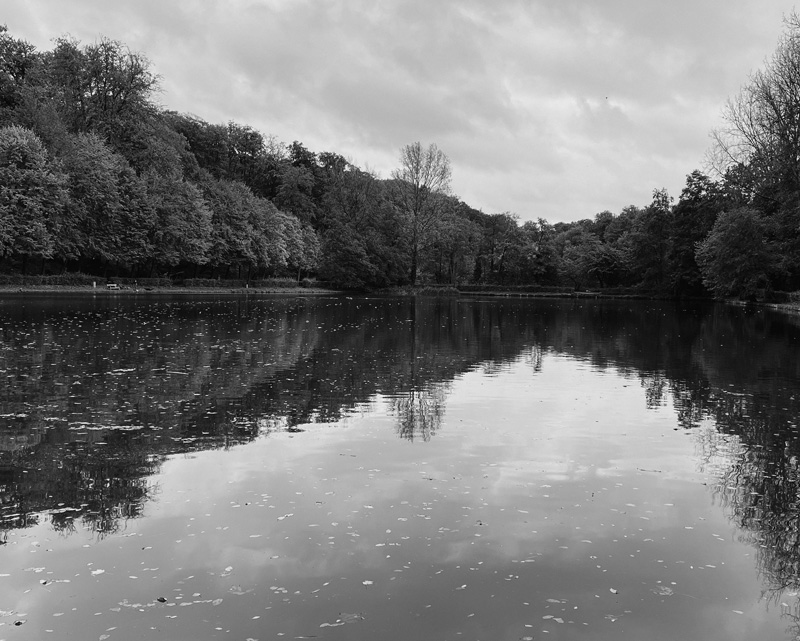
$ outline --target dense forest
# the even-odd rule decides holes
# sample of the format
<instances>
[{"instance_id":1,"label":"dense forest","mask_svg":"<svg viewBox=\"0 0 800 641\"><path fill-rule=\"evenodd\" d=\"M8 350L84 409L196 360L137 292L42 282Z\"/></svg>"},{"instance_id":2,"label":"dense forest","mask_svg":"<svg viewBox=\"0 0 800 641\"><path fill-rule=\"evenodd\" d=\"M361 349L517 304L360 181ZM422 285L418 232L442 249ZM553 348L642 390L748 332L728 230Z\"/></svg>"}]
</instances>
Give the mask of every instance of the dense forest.
<instances>
[{"instance_id":1,"label":"dense forest","mask_svg":"<svg viewBox=\"0 0 800 641\"><path fill-rule=\"evenodd\" d=\"M240 123L214 124L160 107L155 101L159 79L146 57L109 38L86 45L67 37L55 39L52 50L41 52L0 25L0 271L9 274L85 273L105 277L259 280L268 277L315 277L338 287L367 289L424 284L540 288L621 288L677 296L759 297L800 289L800 18L791 15L773 56L723 108L723 126L715 132L709 172L691 171L677 202L663 189L654 189L652 203L603 212L573 223L523 222L510 212L487 214L472 207L450 193L450 159L434 145L410 144L400 150L397 169L382 179L333 151L314 152L298 141L287 144Z\"/></svg>"}]
</instances>

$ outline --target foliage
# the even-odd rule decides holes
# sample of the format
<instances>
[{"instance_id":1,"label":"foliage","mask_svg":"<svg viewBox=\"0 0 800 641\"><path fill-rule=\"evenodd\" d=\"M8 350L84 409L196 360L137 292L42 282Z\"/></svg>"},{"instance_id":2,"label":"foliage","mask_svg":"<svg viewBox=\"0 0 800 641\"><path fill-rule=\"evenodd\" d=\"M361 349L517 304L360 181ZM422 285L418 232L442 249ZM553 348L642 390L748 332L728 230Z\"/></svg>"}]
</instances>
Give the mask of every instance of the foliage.
<instances>
[{"instance_id":1,"label":"foliage","mask_svg":"<svg viewBox=\"0 0 800 641\"><path fill-rule=\"evenodd\" d=\"M679 201L673 210L669 244L666 257L666 268L669 288L675 295L702 295L704 292L700 270L695 257L695 248L709 233L726 200L720 186L698 170L687 176L686 185L681 194Z\"/></svg>"},{"instance_id":2,"label":"foliage","mask_svg":"<svg viewBox=\"0 0 800 641\"><path fill-rule=\"evenodd\" d=\"M773 219L773 235L780 241L774 245L783 262L782 285L793 288L800 287L800 172L800 48L800 16L793 12L785 20L785 31L773 55L765 64L764 68L753 73L741 92L727 103L724 113L725 125L714 132L716 168L747 201L740 204L751 206Z\"/></svg>"},{"instance_id":3,"label":"foliage","mask_svg":"<svg viewBox=\"0 0 800 641\"><path fill-rule=\"evenodd\" d=\"M754 291L800 289L800 102L800 18L792 14L774 55L726 106L724 127L715 132L717 176L692 171L676 204L664 189L655 190L650 204L602 212L575 222L551 224L542 219L522 223L514 212L484 213L450 194L451 160L434 144L412 143L401 148L398 166L385 181L334 151L315 152L296 139L288 145L241 122L209 123L196 116L165 110L153 101L160 80L145 56L108 37L85 45L69 37L56 38L50 51L41 51L0 27L0 261L4 271L76 271L136 280L159 274L178 279L249 282L282 277L295 284L316 276L337 287L367 289L413 286L595 289L679 296L752 296Z\"/></svg>"},{"instance_id":4,"label":"foliage","mask_svg":"<svg viewBox=\"0 0 800 641\"><path fill-rule=\"evenodd\" d=\"M48 276L36 275L12 274L0 274L0 285L9 286L90 286L98 281L97 276L78 273L67 273L69 274L52 275Z\"/></svg>"},{"instance_id":5,"label":"foliage","mask_svg":"<svg viewBox=\"0 0 800 641\"><path fill-rule=\"evenodd\" d=\"M720 214L707 238L697 245L697 261L700 267L705 285L719 297L738 297L744 299L754 299L758 291L766 288L769 282L769 273L773 267L771 254L766 242L767 229L765 223L756 211L746 208L740 208Z\"/></svg>"},{"instance_id":6,"label":"foliage","mask_svg":"<svg viewBox=\"0 0 800 641\"><path fill-rule=\"evenodd\" d=\"M243 288L247 286L251 288L292 288L298 285L297 281L293 278L281 277L275 277L273 278L261 279L248 281L241 279L222 279L192 278L183 280L183 286L191 288ZM307 287L312 281L304 279Z\"/></svg>"},{"instance_id":7,"label":"foliage","mask_svg":"<svg viewBox=\"0 0 800 641\"><path fill-rule=\"evenodd\" d=\"M146 181L149 202L155 213L157 221L152 231L153 254L159 264L170 267L185 263L204 265L209 261L209 251L211 246L212 214L199 188L188 182L179 179L150 174Z\"/></svg>"},{"instance_id":8,"label":"foliage","mask_svg":"<svg viewBox=\"0 0 800 641\"><path fill-rule=\"evenodd\" d=\"M430 242L434 227L447 202L443 196L450 192L451 169L449 158L434 143L425 148L418 142L402 147L400 154L400 167L392 172L392 199L394 204L406 219L410 235L410 265L409 282L416 285L421 250Z\"/></svg>"},{"instance_id":9,"label":"foliage","mask_svg":"<svg viewBox=\"0 0 800 641\"><path fill-rule=\"evenodd\" d=\"M0 128L0 254L14 254L47 258L53 255L59 214L66 201L65 177L54 163L50 161L41 142L32 131L16 126Z\"/></svg>"},{"instance_id":10,"label":"foliage","mask_svg":"<svg viewBox=\"0 0 800 641\"><path fill-rule=\"evenodd\" d=\"M146 187L124 158L116 153L95 134L81 134L72 137L62 163L68 176L68 185L71 198L67 208L62 231L57 244L57 252L65 259L82 257L117 265L125 265L145 261L150 258L152 250L150 242L151 230L155 223L155 214L147 197Z\"/></svg>"}]
</instances>

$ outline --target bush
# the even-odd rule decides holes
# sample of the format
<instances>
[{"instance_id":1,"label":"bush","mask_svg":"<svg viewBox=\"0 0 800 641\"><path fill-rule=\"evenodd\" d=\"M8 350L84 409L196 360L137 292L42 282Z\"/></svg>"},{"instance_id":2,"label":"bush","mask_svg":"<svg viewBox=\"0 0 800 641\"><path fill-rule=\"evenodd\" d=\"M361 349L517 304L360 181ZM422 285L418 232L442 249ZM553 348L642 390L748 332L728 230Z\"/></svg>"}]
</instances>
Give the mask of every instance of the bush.
<instances>
[{"instance_id":1,"label":"bush","mask_svg":"<svg viewBox=\"0 0 800 641\"><path fill-rule=\"evenodd\" d=\"M186 279L182 282L185 287L196 288L237 288L245 286L245 281L238 279L210 279L197 278L193 279Z\"/></svg>"},{"instance_id":2,"label":"bush","mask_svg":"<svg viewBox=\"0 0 800 641\"><path fill-rule=\"evenodd\" d=\"M90 286L95 282L101 282L98 277L80 273L68 273L62 274L45 276L37 275L7 274L0 274L0 285L11 286Z\"/></svg>"},{"instance_id":3,"label":"bush","mask_svg":"<svg viewBox=\"0 0 800 641\"><path fill-rule=\"evenodd\" d=\"M129 278L109 278L107 282L113 282L131 287L173 287L173 281L169 278L162 277L148 278Z\"/></svg>"},{"instance_id":4,"label":"bush","mask_svg":"<svg viewBox=\"0 0 800 641\"><path fill-rule=\"evenodd\" d=\"M574 292L574 288L570 287L538 285L534 284L528 285L499 285L487 284L479 285L458 285L457 290L467 293L488 291L497 292L539 293L562 293L566 294Z\"/></svg>"},{"instance_id":5,"label":"bush","mask_svg":"<svg viewBox=\"0 0 800 641\"><path fill-rule=\"evenodd\" d=\"M74 286L91 286L95 282L101 282L101 280L96 276L80 273L67 273L63 274L53 275L42 277L42 284L49 285Z\"/></svg>"},{"instance_id":6,"label":"bush","mask_svg":"<svg viewBox=\"0 0 800 641\"><path fill-rule=\"evenodd\" d=\"M293 288L298 286L297 279L290 277L274 277L266 279L251 281L251 287L268 288Z\"/></svg>"},{"instance_id":7,"label":"bush","mask_svg":"<svg viewBox=\"0 0 800 641\"><path fill-rule=\"evenodd\" d=\"M274 277L270 278L248 281L242 279L185 279L183 283L185 287L208 288L244 288L248 286L251 288L261 288L284 289L294 288L298 287L298 283L296 279L291 277ZM309 278L305 278L300 282L299 286L308 288L318 286L316 279Z\"/></svg>"}]
</instances>

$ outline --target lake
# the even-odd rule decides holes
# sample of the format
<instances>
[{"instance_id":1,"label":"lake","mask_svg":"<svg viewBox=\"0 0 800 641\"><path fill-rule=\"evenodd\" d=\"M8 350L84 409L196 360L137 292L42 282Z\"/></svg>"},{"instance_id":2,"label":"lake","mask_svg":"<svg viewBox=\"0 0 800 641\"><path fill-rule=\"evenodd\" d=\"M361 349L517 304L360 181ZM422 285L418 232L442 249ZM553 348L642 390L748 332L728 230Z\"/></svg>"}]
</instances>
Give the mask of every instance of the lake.
<instances>
[{"instance_id":1,"label":"lake","mask_svg":"<svg viewBox=\"0 0 800 641\"><path fill-rule=\"evenodd\" d=\"M104 293L94 296L5 296L0 303L0 639L137 639L524 640L800 639L800 316L733 307L650 301L257 296L122 296Z\"/></svg>"}]
</instances>

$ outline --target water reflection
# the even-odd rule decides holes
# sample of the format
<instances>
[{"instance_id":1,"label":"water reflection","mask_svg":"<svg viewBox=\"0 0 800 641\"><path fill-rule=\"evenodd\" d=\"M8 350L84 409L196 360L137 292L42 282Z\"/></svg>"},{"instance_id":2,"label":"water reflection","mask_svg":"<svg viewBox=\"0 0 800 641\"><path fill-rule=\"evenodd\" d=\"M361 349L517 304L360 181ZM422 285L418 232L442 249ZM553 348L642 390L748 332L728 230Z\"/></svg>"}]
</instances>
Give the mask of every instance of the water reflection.
<instances>
[{"instance_id":1,"label":"water reflection","mask_svg":"<svg viewBox=\"0 0 800 641\"><path fill-rule=\"evenodd\" d=\"M429 441L441 427L444 414L448 388L446 384L440 383L422 388L413 388L402 394L394 396L391 400L391 409L397 417L397 429L399 436L412 441L419 438L425 441Z\"/></svg>"},{"instance_id":2,"label":"water reflection","mask_svg":"<svg viewBox=\"0 0 800 641\"><path fill-rule=\"evenodd\" d=\"M612 370L641 388L642 403L654 412L671 405L676 413L675 429L695 433L704 469L712 473L711 492L755 552L764 590L778 603L800 588L798 393L800 387L799 330L797 320L764 310L752 312L734 308L631 302L349 298L103 299L54 300L22 298L0 304L0 373L4 378L0 399L0 515L5 530L29 527L45 519L61 534L83 526L100 538L121 530L129 520L138 518L159 491L152 480L172 454L236 446L270 434L312 429L317 424L337 425L376 399L385 399L398 437L430 444L443 432L453 383L474 372L494 378L524 362L534 381L545 374L548 353L568 357L596 371Z\"/></svg>"}]
</instances>

